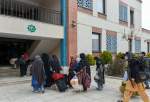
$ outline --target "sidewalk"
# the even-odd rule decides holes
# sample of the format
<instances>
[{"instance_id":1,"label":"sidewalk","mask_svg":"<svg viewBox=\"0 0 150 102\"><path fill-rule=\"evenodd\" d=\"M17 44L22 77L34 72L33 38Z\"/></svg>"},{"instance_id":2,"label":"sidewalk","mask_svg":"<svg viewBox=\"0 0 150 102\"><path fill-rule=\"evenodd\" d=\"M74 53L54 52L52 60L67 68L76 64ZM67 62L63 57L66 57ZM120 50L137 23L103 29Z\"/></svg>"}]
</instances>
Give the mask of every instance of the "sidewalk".
<instances>
[{"instance_id":1,"label":"sidewalk","mask_svg":"<svg viewBox=\"0 0 150 102\"><path fill-rule=\"evenodd\" d=\"M121 80L109 78L106 79L106 84L103 91L97 91L96 89L96 85L93 80L91 88L89 89L87 93L76 93L72 91L74 90L68 90L68 91L64 93L60 93L54 90L48 89L47 88L45 94L42 94L32 93L32 88L30 83L25 83L13 85L3 86L0 87L0 102L117 102L117 100L121 98L119 90L119 87L121 83ZM140 97L134 97L131 102L143 102L138 98ZM150 89L149 91L149 96L150 94Z\"/></svg>"}]
</instances>

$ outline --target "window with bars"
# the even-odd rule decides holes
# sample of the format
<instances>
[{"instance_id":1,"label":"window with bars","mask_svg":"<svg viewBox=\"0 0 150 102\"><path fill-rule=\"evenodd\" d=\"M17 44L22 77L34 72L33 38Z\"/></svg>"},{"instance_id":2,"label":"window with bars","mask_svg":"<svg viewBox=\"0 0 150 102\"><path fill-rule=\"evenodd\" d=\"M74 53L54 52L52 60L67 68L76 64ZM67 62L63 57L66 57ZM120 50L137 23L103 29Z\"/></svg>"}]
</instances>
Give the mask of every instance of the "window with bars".
<instances>
[{"instance_id":1,"label":"window with bars","mask_svg":"<svg viewBox=\"0 0 150 102\"><path fill-rule=\"evenodd\" d=\"M92 0L78 0L78 6L81 7L89 9L92 9L94 7L92 6L93 4Z\"/></svg>"},{"instance_id":2,"label":"window with bars","mask_svg":"<svg viewBox=\"0 0 150 102\"><path fill-rule=\"evenodd\" d=\"M106 40L107 45L106 43L107 47L107 51L114 53L117 53L117 36L112 35L108 34L107 33Z\"/></svg>"},{"instance_id":3,"label":"window with bars","mask_svg":"<svg viewBox=\"0 0 150 102\"><path fill-rule=\"evenodd\" d=\"M135 40L135 53L140 53L141 51L141 40Z\"/></svg>"}]
</instances>

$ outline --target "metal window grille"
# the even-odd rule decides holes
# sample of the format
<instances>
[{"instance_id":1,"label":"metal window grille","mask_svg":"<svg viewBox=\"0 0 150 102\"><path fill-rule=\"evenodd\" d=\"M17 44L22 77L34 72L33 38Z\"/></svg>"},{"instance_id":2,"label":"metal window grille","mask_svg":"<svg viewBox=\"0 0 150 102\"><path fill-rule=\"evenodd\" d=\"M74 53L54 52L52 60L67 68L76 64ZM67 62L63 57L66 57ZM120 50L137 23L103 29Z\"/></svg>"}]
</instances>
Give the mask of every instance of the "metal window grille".
<instances>
[{"instance_id":1,"label":"metal window grille","mask_svg":"<svg viewBox=\"0 0 150 102\"><path fill-rule=\"evenodd\" d=\"M78 6L81 7L89 9L92 9L93 8L93 4L92 0L78 0Z\"/></svg>"},{"instance_id":2,"label":"metal window grille","mask_svg":"<svg viewBox=\"0 0 150 102\"><path fill-rule=\"evenodd\" d=\"M61 12L59 11L53 10L39 6L32 5L24 3L19 1L13 0L0 0L0 15L12 16L21 18L33 20L37 21L41 21L42 22L54 24L61 25Z\"/></svg>"}]
</instances>

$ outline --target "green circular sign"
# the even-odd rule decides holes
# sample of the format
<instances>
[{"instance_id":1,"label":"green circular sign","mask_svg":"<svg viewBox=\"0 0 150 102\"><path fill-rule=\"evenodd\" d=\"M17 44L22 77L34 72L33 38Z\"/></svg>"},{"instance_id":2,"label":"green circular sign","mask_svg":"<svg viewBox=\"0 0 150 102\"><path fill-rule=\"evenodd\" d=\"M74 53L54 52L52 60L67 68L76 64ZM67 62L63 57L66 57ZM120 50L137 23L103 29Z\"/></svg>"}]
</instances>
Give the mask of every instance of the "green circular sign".
<instances>
[{"instance_id":1,"label":"green circular sign","mask_svg":"<svg viewBox=\"0 0 150 102\"><path fill-rule=\"evenodd\" d=\"M29 24L27 28L29 32L35 32L36 31L36 27L35 26L31 24L30 26Z\"/></svg>"}]
</instances>

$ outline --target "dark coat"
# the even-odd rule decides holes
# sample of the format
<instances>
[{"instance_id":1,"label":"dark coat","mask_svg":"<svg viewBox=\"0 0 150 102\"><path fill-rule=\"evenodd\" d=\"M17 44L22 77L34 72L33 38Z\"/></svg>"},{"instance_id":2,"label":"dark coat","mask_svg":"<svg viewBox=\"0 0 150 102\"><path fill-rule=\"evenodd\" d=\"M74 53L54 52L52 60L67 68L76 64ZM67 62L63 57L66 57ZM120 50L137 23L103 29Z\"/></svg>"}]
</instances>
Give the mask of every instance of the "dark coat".
<instances>
[{"instance_id":1,"label":"dark coat","mask_svg":"<svg viewBox=\"0 0 150 102\"><path fill-rule=\"evenodd\" d=\"M35 77L39 84L43 84L45 80L46 76L45 78L44 64L41 58L40 57L39 55L37 58L36 57L32 64L32 68L31 72L32 70L32 75Z\"/></svg>"},{"instance_id":2,"label":"dark coat","mask_svg":"<svg viewBox=\"0 0 150 102\"><path fill-rule=\"evenodd\" d=\"M103 67L101 59L97 58L96 61L96 70L99 77L99 80L97 81L101 81L104 85L105 81L105 79L104 72L105 74L104 65Z\"/></svg>"},{"instance_id":3,"label":"dark coat","mask_svg":"<svg viewBox=\"0 0 150 102\"><path fill-rule=\"evenodd\" d=\"M141 82L139 74L140 71L143 71L144 73L144 70L141 64L143 64L143 62L139 62L141 61L136 59L131 59L129 62L129 77L130 81L132 79L134 79L136 83L140 83Z\"/></svg>"}]
</instances>

